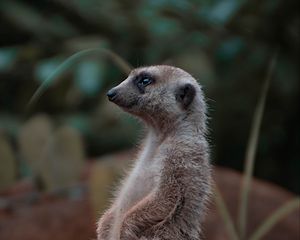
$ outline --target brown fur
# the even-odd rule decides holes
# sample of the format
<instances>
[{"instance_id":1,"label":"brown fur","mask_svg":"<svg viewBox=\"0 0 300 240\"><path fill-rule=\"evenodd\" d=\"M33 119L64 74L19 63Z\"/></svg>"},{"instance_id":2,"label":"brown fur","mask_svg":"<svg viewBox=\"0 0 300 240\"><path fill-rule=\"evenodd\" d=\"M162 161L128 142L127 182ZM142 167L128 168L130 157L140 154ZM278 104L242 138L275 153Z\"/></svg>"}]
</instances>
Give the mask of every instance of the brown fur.
<instances>
[{"instance_id":1,"label":"brown fur","mask_svg":"<svg viewBox=\"0 0 300 240\"><path fill-rule=\"evenodd\" d=\"M144 146L132 170L123 183L112 206L101 218L98 225L98 240L197 240L201 239L201 223L205 214L205 205L210 195L211 175L208 145L205 137L206 131L206 106L201 88L193 77L181 69L169 66L152 66L133 70L127 79L112 90L116 92L116 97L111 100L128 112L141 118L146 124L149 130ZM134 79L142 73L146 73L155 81L149 85L140 93L133 83Z\"/></svg>"}]
</instances>

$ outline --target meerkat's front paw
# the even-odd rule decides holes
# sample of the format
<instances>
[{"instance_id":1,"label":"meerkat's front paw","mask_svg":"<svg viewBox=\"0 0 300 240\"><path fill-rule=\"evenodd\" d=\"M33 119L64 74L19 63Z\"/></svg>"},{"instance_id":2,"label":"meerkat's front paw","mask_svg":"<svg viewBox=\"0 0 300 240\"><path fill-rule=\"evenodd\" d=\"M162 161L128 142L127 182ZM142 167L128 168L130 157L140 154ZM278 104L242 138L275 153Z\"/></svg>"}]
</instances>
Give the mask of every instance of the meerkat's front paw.
<instances>
[{"instance_id":1,"label":"meerkat's front paw","mask_svg":"<svg viewBox=\"0 0 300 240\"><path fill-rule=\"evenodd\" d=\"M97 240L108 240L112 222L113 220L113 214L111 210L109 210L105 213L104 213L100 220L99 219L97 230Z\"/></svg>"},{"instance_id":2,"label":"meerkat's front paw","mask_svg":"<svg viewBox=\"0 0 300 240\"><path fill-rule=\"evenodd\" d=\"M136 233L138 229L135 229L136 227L125 221L122 224L120 231L120 240L139 240L139 239L136 234Z\"/></svg>"}]
</instances>

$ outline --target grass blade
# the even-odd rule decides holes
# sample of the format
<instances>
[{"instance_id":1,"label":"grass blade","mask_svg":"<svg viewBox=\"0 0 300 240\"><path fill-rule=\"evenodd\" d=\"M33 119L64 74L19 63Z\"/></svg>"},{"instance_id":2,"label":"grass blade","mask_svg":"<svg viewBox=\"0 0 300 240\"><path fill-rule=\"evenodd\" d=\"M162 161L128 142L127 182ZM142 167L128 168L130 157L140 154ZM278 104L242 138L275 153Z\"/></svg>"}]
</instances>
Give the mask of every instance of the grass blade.
<instances>
[{"instance_id":1,"label":"grass blade","mask_svg":"<svg viewBox=\"0 0 300 240\"><path fill-rule=\"evenodd\" d=\"M232 240L239 240L239 238L236 230L231 217L227 208L224 200L217 186L215 184L215 193L214 193L216 204L219 210L219 212L221 216L222 217L229 235Z\"/></svg>"},{"instance_id":2,"label":"grass blade","mask_svg":"<svg viewBox=\"0 0 300 240\"><path fill-rule=\"evenodd\" d=\"M246 232L247 216L248 202L248 198L251 182L251 178L252 178L255 159L255 155L258 141L259 133L263 115L266 99L270 83L271 78L276 64L277 56L277 51L276 51L270 62L266 78L265 79L264 84L261 90L260 96L255 110L251 129L246 151L245 162L246 160L245 166L243 183L241 193L239 215L239 230L240 238L244 240Z\"/></svg>"},{"instance_id":3,"label":"grass blade","mask_svg":"<svg viewBox=\"0 0 300 240\"><path fill-rule=\"evenodd\" d=\"M263 224L260 225L260 226L254 233L250 238L249 240L259 240L264 235L280 220L286 216L291 212L296 209L299 208L300 204L300 200L299 197L288 202L278 209L270 216L265 220Z\"/></svg>"},{"instance_id":4,"label":"grass blade","mask_svg":"<svg viewBox=\"0 0 300 240\"><path fill-rule=\"evenodd\" d=\"M131 65L118 55L112 51L107 49L95 48L90 48L92 49L88 49L80 51L74 54L67 59L44 81L34 93L32 97L31 97L27 106L27 108L28 108L33 105L50 86L56 78L70 67L76 62L81 59L81 58L91 54L92 53L99 53L104 54L108 57L126 74L127 74L131 71L132 67Z\"/></svg>"}]
</instances>

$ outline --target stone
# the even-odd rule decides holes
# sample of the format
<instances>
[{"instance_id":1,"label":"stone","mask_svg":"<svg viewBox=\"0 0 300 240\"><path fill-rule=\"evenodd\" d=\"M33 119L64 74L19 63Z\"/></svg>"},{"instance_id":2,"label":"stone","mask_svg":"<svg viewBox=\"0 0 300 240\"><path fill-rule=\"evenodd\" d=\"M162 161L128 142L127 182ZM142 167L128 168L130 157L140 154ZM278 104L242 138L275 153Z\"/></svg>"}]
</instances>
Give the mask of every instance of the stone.
<instances>
[{"instance_id":1,"label":"stone","mask_svg":"<svg viewBox=\"0 0 300 240\"><path fill-rule=\"evenodd\" d=\"M7 137L0 133L0 184L0 191L5 189L11 186L16 180L17 172L17 168L16 161L13 149L10 143L7 138Z\"/></svg>"},{"instance_id":2,"label":"stone","mask_svg":"<svg viewBox=\"0 0 300 240\"><path fill-rule=\"evenodd\" d=\"M46 146L51 136L53 130L53 126L51 120L47 115L43 114L39 114L34 116L30 119L23 125L21 129L18 137L18 141L20 152L21 160L24 160L29 166L31 170L33 175L36 176L40 171L41 166L41 162L44 157Z\"/></svg>"},{"instance_id":3,"label":"stone","mask_svg":"<svg viewBox=\"0 0 300 240\"><path fill-rule=\"evenodd\" d=\"M82 139L78 131L68 126L62 126L55 131L47 143L45 149L45 153L42 158L40 170L39 172L47 190L56 190L61 188L70 187L79 182L82 172L84 164L85 156L84 147Z\"/></svg>"},{"instance_id":4,"label":"stone","mask_svg":"<svg viewBox=\"0 0 300 240\"><path fill-rule=\"evenodd\" d=\"M88 182L89 193L91 202L95 213L100 214L108 207L110 200L113 196L114 191L115 191L120 179L129 165L130 161L133 157L131 152L125 152L117 154L111 155L107 155L100 158L95 162L91 168L90 175Z\"/></svg>"}]
</instances>

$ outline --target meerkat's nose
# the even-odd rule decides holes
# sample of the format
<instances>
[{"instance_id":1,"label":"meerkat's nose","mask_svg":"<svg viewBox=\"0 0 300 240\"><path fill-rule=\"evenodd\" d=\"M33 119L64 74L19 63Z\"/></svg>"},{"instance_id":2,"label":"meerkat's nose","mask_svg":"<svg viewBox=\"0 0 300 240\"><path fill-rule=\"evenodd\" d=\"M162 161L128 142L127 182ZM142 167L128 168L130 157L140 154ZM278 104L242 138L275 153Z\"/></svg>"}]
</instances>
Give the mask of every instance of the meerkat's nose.
<instances>
[{"instance_id":1,"label":"meerkat's nose","mask_svg":"<svg viewBox=\"0 0 300 240\"><path fill-rule=\"evenodd\" d=\"M115 89L111 89L107 92L107 96L110 101L114 100L115 96L116 98L117 92Z\"/></svg>"}]
</instances>

